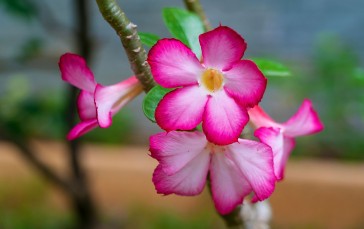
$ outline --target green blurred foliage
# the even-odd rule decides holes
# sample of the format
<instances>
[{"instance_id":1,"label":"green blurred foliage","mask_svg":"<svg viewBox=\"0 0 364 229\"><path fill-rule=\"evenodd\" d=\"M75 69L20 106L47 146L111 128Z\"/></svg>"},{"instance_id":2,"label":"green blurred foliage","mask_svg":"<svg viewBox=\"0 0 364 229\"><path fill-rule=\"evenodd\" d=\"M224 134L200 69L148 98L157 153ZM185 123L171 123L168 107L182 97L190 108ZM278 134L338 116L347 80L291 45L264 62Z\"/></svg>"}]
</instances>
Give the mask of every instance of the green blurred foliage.
<instances>
[{"instance_id":1,"label":"green blurred foliage","mask_svg":"<svg viewBox=\"0 0 364 229\"><path fill-rule=\"evenodd\" d=\"M56 210L49 211L50 208L47 189L44 184L33 180L29 180L21 183L18 182L14 183L9 182L0 184L0 228L5 229L60 229L69 228L72 224L72 219L63 212Z\"/></svg>"},{"instance_id":2,"label":"green blurred foliage","mask_svg":"<svg viewBox=\"0 0 364 229\"><path fill-rule=\"evenodd\" d=\"M223 222L212 208L207 210L192 216L179 215L174 212L169 212L160 210L156 211L154 209L146 208L145 206L141 206L141 207L130 210L128 217L124 223L124 228L129 229L183 229L187 228L190 229L215 229L224 228ZM142 218L144 220L139 220Z\"/></svg>"},{"instance_id":3,"label":"green blurred foliage","mask_svg":"<svg viewBox=\"0 0 364 229\"><path fill-rule=\"evenodd\" d=\"M7 12L12 15L22 19L25 21L29 21L27 20L32 19L36 16L37 13L36 6L34 2L30 0L0 0L0 7L4 7L6 11Z\"/></svg>"},{"instance_id":4,"label":"green blurred foliage","mask_svg":"<svg viewBox=\"0 0 364 229\"><path fill-rule=\"evenodd\" d=\"M312 62L301 70L301 73L286 85L289 87L289 94L297 99L297 105L306 97L312 99L321 119L325 126L324 131L320 134L300 139L302 146L296 147L296 151L303 155L310 155L326 157L352 159L364 159L363 146L364 148L364 133L363 129L364 125L364 73L362 68L360 68L360 59L356 52L348 45L342 42L338 37L331 35L323 35L318 41L314 51Z\"/></svg>"},{"instance_id":5,"label":"green blurred foliage","mask_svg":"<svg viewBox=\"0 0 364 229\"><path fill-rule=\"evenodd\" d=\"M40 53L41 54L44 44L44 43L41 38L34 37L27 40L23 43L19 49L18 54L16 58L21 63L32 59L33 58L37 57Z\"/></svg>"}]
</instances>

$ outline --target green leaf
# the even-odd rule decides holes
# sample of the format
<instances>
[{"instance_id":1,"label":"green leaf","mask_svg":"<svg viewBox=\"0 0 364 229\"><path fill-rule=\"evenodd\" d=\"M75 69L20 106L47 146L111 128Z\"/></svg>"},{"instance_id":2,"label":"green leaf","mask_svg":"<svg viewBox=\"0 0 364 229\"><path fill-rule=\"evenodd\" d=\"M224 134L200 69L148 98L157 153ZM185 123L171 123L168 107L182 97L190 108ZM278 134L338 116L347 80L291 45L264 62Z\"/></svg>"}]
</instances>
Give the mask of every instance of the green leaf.
<instances>
[{"instance_id":1,"label":"green leaf","mask_svg":"<svg viewBox=\"0 0 364 229\"><path fill-rule=\"evenodd\" d=\"M138 33L142 43L148 47L152 47L160 38L159 36L151 33L146 33L140 32Z\"/></svg>"},{"instance_id":2,"label":"green leaf","mask_svg":"<svg viewBox=\"0 0 364 229\"><path fill-rule=\"evenodd\" d=\"M201 56L201 51L198 39L199 35L205 32L204 29L203 24L199 17L195 14L183 9L175 8L163 8L163 18L166 25L169 31L174 37L178 39L189 47L195 53L198 58Z\"/></svg>"},{"instance_id":3,"label":"green leaf","mask_svg":"<svg viewBox=\"0 0 364 229\"><path fill-rule=\"evenodd\" d=\"M289 69L284 65L278 62L270 60L258 58L255 58L251 59L258 67L266 77L286 77L291 76L291 73Z\"/></svg>"},{"instance_id":4,"label":"green leaf","mask_svg":"<svg viewBox=\"0 0 364 229\"><path fill-rule=\"evenodd\" d=\"M172 90L172 89L163 88L163 87L158 85L154 87L148 92L143 101L142 108L144 113L147 118L153 122L156 122L155 117L155 111L157 106L160 101L166 94Z\"/></svg>"}]
</instances>

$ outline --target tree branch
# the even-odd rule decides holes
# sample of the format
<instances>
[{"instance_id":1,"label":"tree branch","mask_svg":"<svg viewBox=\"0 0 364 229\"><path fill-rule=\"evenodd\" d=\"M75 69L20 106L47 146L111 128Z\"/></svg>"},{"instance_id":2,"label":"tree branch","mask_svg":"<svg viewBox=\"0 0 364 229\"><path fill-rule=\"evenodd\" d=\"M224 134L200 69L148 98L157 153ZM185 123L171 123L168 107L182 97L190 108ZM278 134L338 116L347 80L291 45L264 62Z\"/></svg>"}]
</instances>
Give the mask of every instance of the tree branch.
<instances>
[{"instance_id":1,"label":"tree branch","mask_svg":"<svg viewBox=\"0 0 364 229\"><path fill-rule=\"evenodd\" d=\"M136 25L129 21L125 14L114 0L96 0L100 11L104 18L113 28L117 34L120 38L123 46L128 57L131 68L136 76L143 86L144 91L147 92L155 85L150 69L150 67L146 60L147 57L145 49L143 47L136 29Z\"/></svg>"},{"instance_id":2,"label":"tree branch","mask_svg":"<svg viewBox=\"0 0 364 229\"><path fill-rule=\"evenodd\" d=\"M18 151L29 163L31 165L41 174L47 179L59 187L68 194L76 196L78 193L76 189L72 186L70 182L60 176L47 165L37 157L35 152L31 149L25 141L20 139L16 136L9 135L0 130L0 139L11 143L15 145L19 149Z\"/></svg>"},{"instance_id":3,"label":"tree branch","mask_svg":"<svg viewBox=\"0 0 364 229\"><path fill-rule=\"evenodd\" d=\"M211 25L199 1L200 0L184 0L185 5L188 10L197 14L200 18L202 20L205 31L208 31L212 29Z\"/></svg>"}]
</instances>

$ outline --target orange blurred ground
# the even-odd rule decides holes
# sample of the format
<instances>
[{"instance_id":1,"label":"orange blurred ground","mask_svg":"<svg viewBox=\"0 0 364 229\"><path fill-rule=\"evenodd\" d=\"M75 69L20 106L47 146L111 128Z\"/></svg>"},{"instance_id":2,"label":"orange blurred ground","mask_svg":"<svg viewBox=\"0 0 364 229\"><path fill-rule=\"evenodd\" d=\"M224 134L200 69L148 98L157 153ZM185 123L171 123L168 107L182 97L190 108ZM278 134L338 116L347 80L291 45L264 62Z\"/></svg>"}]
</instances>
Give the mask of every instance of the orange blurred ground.
<instances>
[{"instance_id":1,"label":"orange blurred ground","mask_svg":"<svg viewBox=\"0 0 364 229\"><path fill-rule=\"evenodd\" d=\"M284 182L278 184L276 190L271 199L274 217L273 223L276 228L310 228L304 225L315 225L314 228L337 229L364 228L364 163L359 164L309 160L291 160L288 166ZM94 145L88 144L83 146L83 162L89 173L93 193L102 212L115 216L125 214L129 208L140 206L157 211L168 211L187 216L192 215L213 207L209 195L206 191L201 195L196 197L162 196L156 194L151 179L152 174L157 162L148 156L147 147L126 147ZM24 182L30 179L40 179L27 163L21 158L12 145L0 142L0 185ZM61 173L67 171L66 166L65 147L62 143L52 142L34 142L34 146L40 153L42 159L56 168ZM50 201L59 208L66 208L67 204L62 194L50 186Z\"/></svg>"}]
</instances>

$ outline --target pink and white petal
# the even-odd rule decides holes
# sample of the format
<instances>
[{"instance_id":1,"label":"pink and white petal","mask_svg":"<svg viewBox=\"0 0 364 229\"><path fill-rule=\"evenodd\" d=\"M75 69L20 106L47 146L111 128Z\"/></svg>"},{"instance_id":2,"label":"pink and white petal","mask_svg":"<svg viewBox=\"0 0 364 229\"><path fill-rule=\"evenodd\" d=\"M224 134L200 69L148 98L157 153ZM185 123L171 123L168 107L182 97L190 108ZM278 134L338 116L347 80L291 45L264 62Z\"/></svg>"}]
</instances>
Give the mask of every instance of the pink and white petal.
<instances>
[{"instance_id":1,"label":"pink and white petal","mask_svg":"<svg viewBox=\"0 0 364 229\"><path fill-rule=\"evenodd\" d=\"M94 119L96 118L96 108L94 100L94 93L82 90L78 96L77 103L78 113L81 120L85 120Z\"/></svg>"},{"instance_id":2,"label":"pink and white petal","mask_svg":"<svg viewBox=\"0 0 364 229\"><path fill-rule=\"evenodd\" d=\"M96 83L92 71L88 67L85 61L81 56L74 54L70 53L66 53L60 57L59 66L61 72L61 76L63 80L80 89L93 93L96 86Z\"/></svg>"},{"instance_id":3,"label":"pink and white petal","mask_svg":"<svg viewBox=\"0 0 364 229\"><path fill-rule=\"evenodd\" d=\"M72 129L67 135L67 139L69 140L73 140L83 135L97 127L98 127L98 124L96 119L89 119L91 120L86 120L82 121L72 128Z\"/></svg>"},{"instance_id":4,"label":"pink and white petal","mask_svg":"<svg viewBox=\"0 0 364 229\"><path fill-rule=\"evenodd\" d=\"M170 92L165 95L164 97L159 103L156 109L155 116L157 124L163 129L167 131L176 130L189 130L195 128L202 120L203 113L208 99L207 95L202 89L197 86L187 86L189 87L180 88Z\"/></svg>"},{"instance_id":5,"label":"pink and white petal","mask_svg":"<svg viewBox=\"0 0 364 229\"><path fill-rule=\"evenodd\" d=\"M314 109L313 108L311 101L307 99L305 99L302 104L298 111L285 123L283 124L284 128L284 133L285 135L290 137L294 137L311 134L316 133L324 129L323 125L320 120L318 115Z\"/></svg>"},{"instance_id":6,"label":"pink and white petal","mask_svg":"<svg viewBox=\"0 0 364 229\"><path fill-rule=\"evenodd\" d=\"M171 175L179 171L184 167L192 160L203 151L207 144L206 136L202 133L197 131L192 132L178 131L172 131L167 133L160 133L150 136L150 148L151 156L159 161L164 173L168 175Z\"/></svg>"},{"instance_id":7,"label":"pink and white petal","mask_svg":"<svg viewBox=\"0 0 364 229\"><path fill-rule=\"evenodd\" d=\"M260 127L262 128L257 129L254 134L256 137L260 139L260 141L266 144L272 148L274 160L274 172L277 179L278 180L282 180L283 178L283 170L285 165L288 158L288 155L285 154L284 147L284 137L282 131L280 130L282 129L269 127L270 128L264 127Z\"/></svg>"},{"instance_id":8,"label":"pink and white petal","mask_svg":"<svg viewBox=\"0 0 364 229\"><path fill-rule=\"evenodd\" d=\"M260 201L265 199L269 197L273 192L275 188L275 183L276 179L274 173L273 160L273 156L272 149L268 146L262 143L250 140L239 139L239 142L227 146L226 154L230 157L235 164L243 175L245 179L250 185L255 195L254 201L258 200Z\"/></svg>"},{"instance_id":9,"label":"pink and white petal","mask_svg":"<svg viewBox=\"0 0 364 229\"><path fill-rule=\"evenodd\" d=\"M248 123L249 119L248 115L245 109L241 107L231 98L222 90L221 91L214 93L209 99L207 103L205 111L203 117L203 122L202 127L207 139L209 141L218 145L225 145L237 142L240 135L244 127Z\"/></svg>"},{"instance_id":10,"label":"pink and white petal","mask_svg":"<svg viewBox=\"0 0 364 229\"><path fill-rule=\"evenodd\" d=\"M161 39L153 46L149 52L148 57L148 63L150 64L152 73L155 81L164 87L169 88L192 85L198 83L197 80L201 74L204 69L200 63L196 56L188 47L178 40L174 39Z\"/></svg>"},{"instance_id":11,"label":"pink and white petal","mask_svg":"<svg viewBox=\"0 0 364 229\"><path fill-rule=\"evenodd\" d=\"M236 166L234 162L229 159L223 152L214 152L211 159L210 172L211 187L212 197L216 208L219 213L223 215L230 213L233 210L240 204L242 204L244 197L250 193L252 189L249 183L245 180L243 175L240 171Z\"/></svg>"},{"instance_id":12,"label":"pink and white petal","mask_svg":"<svg viewBox=\"0 0 364 229\"><path fill-rule=\"evenodd\" d=\"M252 107L260 102L262 98L266 88L267 80L258 68L255 63L249 60L240 60L242 61L235 62L230 69L224 72L225 82L224 88L230 96L234 98L237 102L243 106L247 106Z\"/></svg>"},{"instance_id":13,"label":"pink and white petal","mask_svg":"<svg viewBox=\"0 0 364 229\"><path fill-rule=\"evenodd\" d=\"M104 86L97 84L95 91L95 101L97 113L97 119L101 128L106 128L110 126L112 122L112 116L131 100L135 97L142 92L142 87L138 80L133 76L119 83L109 86Z\"/></svg>"},{"instance_id":14,"label":"pink and white petal","mask_svg":"<svg viewBox=\"0 0 364 229\"><path fill-rule=\"evenodd\" d=\"M179 195L190 196L196 195L202 192L205 185L206 180L209 168L210 160L210 156L209 152L205 150L198 155L181 169L177 172L172 175L167 175L163 169L162 165L158 165L153 174L153 182L157 191L157 193L166 195L174 193Z\"/></svg>"},{"instance_id":15,"label":"pink and white petal","mask_svg":"<svg viewBox=\"0 0 364 229\"><path fill-rule=\"evenodd\" d=\"M208 68L213 68L219 70L226 70L230 68L233 63L241 59L246 49L247 45L242 37L235 31L228 27L224 26L220 26L213 30L200 35L199 38L200 43L202 52L202 56L204 65Z\"/></svg>"},{"instance_id":16,"label":"pink and white petal","mask_svg":"<svg viewBox=\"0 0 364 229\"><path fill-rule=\"evenodd\" d=\"M251 123L256 127L254 128L267 127L276 127L280 128L282 126L278 123L277 123L267 114L265 112L259 105L257 105L250 109L248 109L248 112Z\"/></svg>"},{"instance_id":17,"label":"pink and white petal","mask_svg":"<svg viewBox=\"0 0 364 229\"><path fill-rule=\"evenodd\" d=\"M282 157L281 166L281 171L279 172L281 175L280 181L284 179L284 174L287 162L290 155L295 146L295 139L293 138L288 137L284 137L283 142L284 140L283 147L284 153L284 157Z\"/></svg>"}]
</instances>

